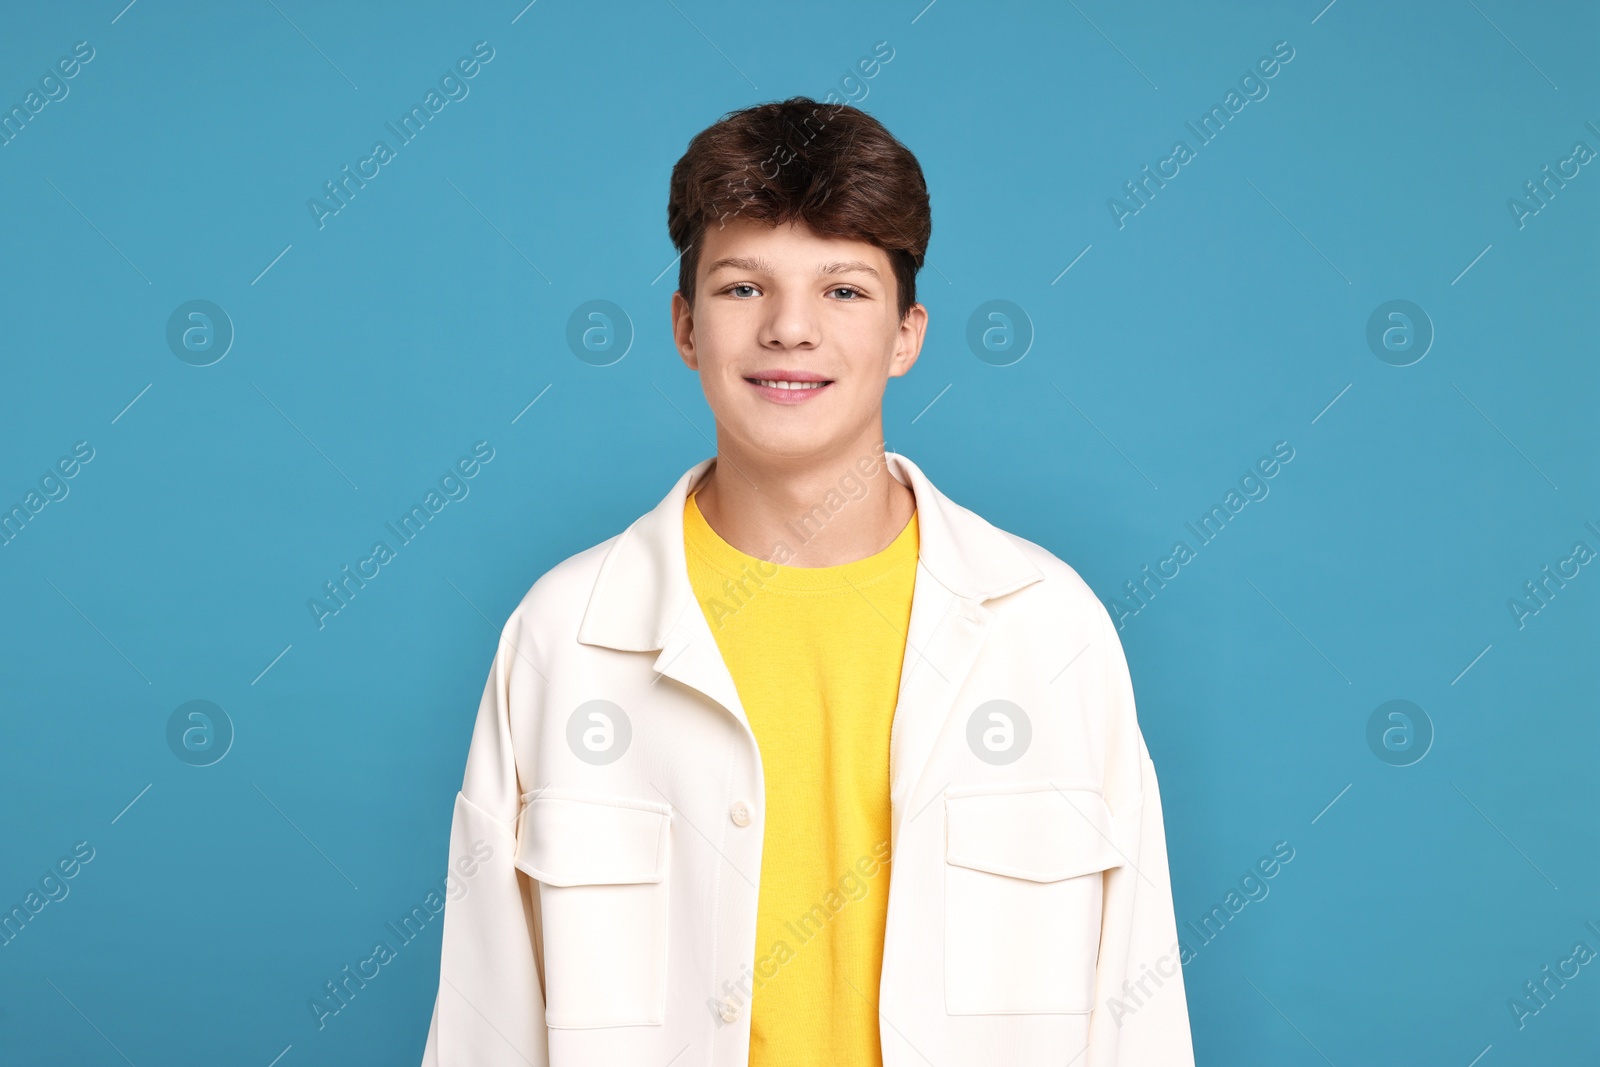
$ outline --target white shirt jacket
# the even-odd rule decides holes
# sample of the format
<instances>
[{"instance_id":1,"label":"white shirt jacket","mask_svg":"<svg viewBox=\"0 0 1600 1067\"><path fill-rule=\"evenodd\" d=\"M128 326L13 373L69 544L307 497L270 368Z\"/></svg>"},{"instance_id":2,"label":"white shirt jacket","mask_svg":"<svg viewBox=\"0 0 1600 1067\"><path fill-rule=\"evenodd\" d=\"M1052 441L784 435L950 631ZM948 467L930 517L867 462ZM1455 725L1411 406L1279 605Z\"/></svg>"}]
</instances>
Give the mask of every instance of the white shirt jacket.
<instances>
[{"instance_id":1,"label":"white shirt jacket","mask_svg":"<svg viewBox=\"0 0 1600 1067\"><path fill-rule=\"evenodd\" d=\"M688 581L683 534L684 499L716 461L708 458L685 472L662 501L617 536L559 563L535 583L505 624L478 713L453 817L440 979L423 1067L734 1067L747 1064L751 983L771 948L755 944L765 814L762 758L724 661ZM921 546L890 750L891 861L869 891L889 893L878 1007L884 1067L941 1067L1001 1063L1012 1067L1193 1067L1156 772L1139 727L1123 650L1105 608L1073 569L1040 546L999 529L940 493L912 461L889 450L883 468L914 491Z\"/></svg>"}]
</instances>

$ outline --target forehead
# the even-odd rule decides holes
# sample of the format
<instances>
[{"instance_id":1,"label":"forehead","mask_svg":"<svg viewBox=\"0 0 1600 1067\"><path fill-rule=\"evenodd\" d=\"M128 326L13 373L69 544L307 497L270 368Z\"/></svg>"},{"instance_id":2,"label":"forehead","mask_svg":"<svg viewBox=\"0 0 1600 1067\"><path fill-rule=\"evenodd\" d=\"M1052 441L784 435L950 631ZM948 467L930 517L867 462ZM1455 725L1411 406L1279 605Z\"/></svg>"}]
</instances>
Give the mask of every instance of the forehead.
<instances>
[{"instance_id":1,"label":"forehead","mask_svg":"<svg viewBox=\"0 0 1600 1067\"><path fill-rule=\"evenodd\" d=\"M775 274L794 272L814 273L821 269L836 273L839 266L857 266L875 271L880 278L887 278L891 269L887 253L873 244L862 240L818 235L803 222L795 221L776 226L752 220L734 219L721 226L708 226L702 245L698 273L708 275L717 268L752 270ZM739 260L737 264L728 264L726 260Z\"/></svg>"}]
</instances>

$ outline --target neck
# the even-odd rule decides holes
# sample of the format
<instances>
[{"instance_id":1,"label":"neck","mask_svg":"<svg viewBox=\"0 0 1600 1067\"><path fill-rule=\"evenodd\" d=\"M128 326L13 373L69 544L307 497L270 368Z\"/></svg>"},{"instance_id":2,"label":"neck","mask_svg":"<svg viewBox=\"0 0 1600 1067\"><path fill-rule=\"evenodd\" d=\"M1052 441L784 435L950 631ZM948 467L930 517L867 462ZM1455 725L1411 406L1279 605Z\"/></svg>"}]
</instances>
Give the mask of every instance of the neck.
<instances>
[{"instance_id":1,"label":"neck","mask_svg":"<svg viewBox=\"0 0 1600 1067\"><path fill-rule=\"evenodd\" d=\"M726 542L748 555L787 566L824 567L854 562L882 551L904 530L915 509L914 492L889 473L882 451L881 421L846 445L801 458L777 458L745 448L719 433L717 458L697 490L696 503L710 526Z\"/></svg>"}]
</instances>

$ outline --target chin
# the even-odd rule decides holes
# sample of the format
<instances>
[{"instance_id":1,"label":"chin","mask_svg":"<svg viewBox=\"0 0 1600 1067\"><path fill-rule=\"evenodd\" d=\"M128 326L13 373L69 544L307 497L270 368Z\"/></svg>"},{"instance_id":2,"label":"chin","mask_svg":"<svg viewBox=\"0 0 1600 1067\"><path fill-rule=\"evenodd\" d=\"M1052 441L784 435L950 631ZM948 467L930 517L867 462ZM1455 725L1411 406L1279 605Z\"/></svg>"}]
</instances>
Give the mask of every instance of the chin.
<instances>
[{"instance_id":1,"label":"chin","mask_svg":"<svg viewBox=\"0 0 1600 1067\"><path fill-rule=\"evenodd\" d=\"M816 426L794 426L780 432L770 425L750 428L750 432L739 435L755 451L772 457L797 459L815 455L826 450L838 437L832 427Z\"/></svg>"}]
</instances>

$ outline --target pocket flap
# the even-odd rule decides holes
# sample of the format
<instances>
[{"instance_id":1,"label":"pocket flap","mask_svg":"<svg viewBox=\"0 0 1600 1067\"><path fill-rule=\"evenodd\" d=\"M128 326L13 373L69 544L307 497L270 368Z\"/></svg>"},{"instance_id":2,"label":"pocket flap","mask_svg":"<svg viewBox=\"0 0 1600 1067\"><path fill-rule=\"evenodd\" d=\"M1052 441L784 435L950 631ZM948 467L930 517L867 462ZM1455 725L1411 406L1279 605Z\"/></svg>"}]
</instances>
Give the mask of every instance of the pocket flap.
<instances>
[{"instance_id":1,"label":"pocket flap","mask_svg":"<svg viewBox=\"0 0 1600 1067\"><path fill-rule=\"evenodd\" d=\"M548 788L529 799L522 810L518 839L516 866L536 880L554 886L661 882L663 878L670 807L663 803L620 797L582 797L556 794Z\"/></svg>"},{"instance_id":2,"label":"pocket flap","mask_svg":"<svg viewBox=\"0 0 1600 1067\"><path fill-rule=\"evenodd\" d=\"M1100 792L1089 789L1058 788L1047 784L999 791L946 793L947 862L958 866L1039 882L1049 882L1110 869L1126 862L1113 843L1112 816Z\"/></svg>"}]
</instances>

